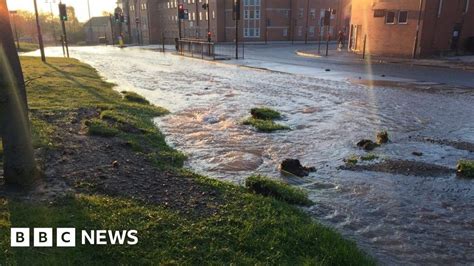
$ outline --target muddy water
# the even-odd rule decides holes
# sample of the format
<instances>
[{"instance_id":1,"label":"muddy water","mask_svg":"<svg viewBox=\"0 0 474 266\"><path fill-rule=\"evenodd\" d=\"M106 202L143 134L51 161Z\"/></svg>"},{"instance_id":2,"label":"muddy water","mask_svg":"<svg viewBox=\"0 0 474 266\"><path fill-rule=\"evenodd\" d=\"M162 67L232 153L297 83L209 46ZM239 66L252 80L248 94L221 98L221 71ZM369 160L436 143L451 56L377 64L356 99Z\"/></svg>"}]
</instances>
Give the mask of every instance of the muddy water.
<instances>
[{"instance_id":1,"label":"muddy water","mask_svg":"<svg viewBox=\"0 0 474 266\"><path fill-rule=\"evenodd\" d=\"M428 263L443 264L455 262L465 264L474 263L474 181L462 180L453 176L431 177L401 176L383 173L342 171L338 169L344 158L353 154L363 154L354 145L360 138L372 138L377 130L389 130L393 142L375 151L380 158L416 160L454 168L460 158L474 159L473 153L446 146L421 141L419 137L474 142L474 91L464 90L405 90L401 88L371 88L346 82L258 70L215 63L209 63L146 51L96 48L83 48L72 50L81 59L93 65L107 78L118 84L120 90L133 90L145 96L156 104L170 109L172 114L155 121L167 136L168 142L189 155L187 166L198 172L217 178L242 183L245 177L253 173L262 173L278 179L277 164L286 158L299 158L304 164L317 167L318 171L307 178L285 180L310 191L310 197L319 204L307 210L323 223L334 227L348 237L357 241L360 246L384 264ZM248 115L249 109L256 106L269 106L284 113L283 124L290 126L293 130L271 134L261 134L239 123ZM424 156L418 157L412 155L414 151L423 152Z\"/></svg>"}]
</instances>

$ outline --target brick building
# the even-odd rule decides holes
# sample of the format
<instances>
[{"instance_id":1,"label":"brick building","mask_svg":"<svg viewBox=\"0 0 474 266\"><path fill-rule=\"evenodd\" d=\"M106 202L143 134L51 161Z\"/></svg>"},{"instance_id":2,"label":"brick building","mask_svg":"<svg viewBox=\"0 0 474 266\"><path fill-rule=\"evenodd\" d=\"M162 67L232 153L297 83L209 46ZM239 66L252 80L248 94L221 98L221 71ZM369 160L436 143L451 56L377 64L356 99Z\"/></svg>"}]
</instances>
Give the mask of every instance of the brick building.
<instances>
[{"instance_id":1,"label":"brick building","mask_svg":"<svg viewBox=\"0 0 474 266\"><path fill-rule=\"evenodd\" d=\"M108 16L103 16L101 17L93 17L88 21L83 26L86 38L86 42L89 44L98 44L100 43L99 39L102 38L106 39L108 43L112 43L112 39L113 39L112 35L111 18Z\"/></svg>"},{"instance_id":2,"label":"brick building","mask_svg":"<svg viewBox=\"0 0 474 266\"><path fill-rule=\"evenodd\" d=\"M130 22L126 30L132 43L140 42L146 44L160 43L162 37L166 38L167 42L171 42L174 38L178 37L178 26L177 9L179 3L183 3L189 14L189 19L182 22L182 37L189 38L206 39L208 30L208 18L213 40L219 42L230 42L235 40L235 23L232 18L232 10L233 0L122 0L122 7ZM321 27L321 17L326 9L336 9L335 13L332 17L329 30L330 36L335 37L339 29L348 33L351 10L351 0L241 0L241 6L242 14L240 24L240 38L246 41L317 41L321 33L324 37L328 33L326 28ZM209 1L209 14L201 5Z\"/></svg>"},{"instance_id":3,"label":"brick building","mask_svg":"<svg viewBox=\"0 0 474 266\"><path fill-rule=\"evenodd\" d=\"M376 55L409 57L416 56L426 57L425 56L464 52L469 49L469 44L474 36L474 1L466 0L353 0L349 48L360 54L364 48L364 38L366 38L366 53Z\"/></svg>"}]
</instances>

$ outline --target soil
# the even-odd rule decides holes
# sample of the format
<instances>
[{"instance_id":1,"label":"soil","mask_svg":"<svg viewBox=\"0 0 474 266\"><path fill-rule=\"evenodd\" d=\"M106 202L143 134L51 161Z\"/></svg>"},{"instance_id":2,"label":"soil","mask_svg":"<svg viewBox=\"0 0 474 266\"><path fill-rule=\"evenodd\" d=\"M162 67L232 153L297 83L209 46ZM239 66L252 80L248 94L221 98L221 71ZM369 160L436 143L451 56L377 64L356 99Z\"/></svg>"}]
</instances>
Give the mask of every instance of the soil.
<instances>
[{"instance_id":1,"label":"soil","mask_svg":"<svg viewBox=\"0 0 474 266\"><path fill-rule=\"evenodd\" d=\"M223 204L219 191L203 184L192 178L183 176L171 170L163 170L159 169L146 159L144 154L135 152L122 140L118 138L106 138L87 135L82 121L100 116L96 109L80 109L74 112L44 113L37 112L33 114L57 127L52 138L55 148L37 151L45 176L32 190L27 193L18 191L11 187L0 186L0 194L8 194L32 200L51 201L68 193L101 194L135 199L172 209L182 213L194 216L211 215L217 212L217 207Z\"/></svg>"},{"instance_id":2,"label":"soil","mask_svg":"<svg viewBox=\"0 0 474 266\"><path fill-rule=\"evenodd\" d=\"M474 144L472 143L460 141L444 140L435 139L429 138L422 138L422 141L428 142L441 145L450 146L457 149L462 150L468 151L470 152L474 152Z\"/></svg>"},{"instance_id":3,"label":"soil","mask_svg":"<svg viewBox=\"0 0 474 266\"><path fill-rule=\"evenodd\" d=\"M433 177L444 177L452 175L457 172L453 169L437 165L420 162L413 161L397 160L387 160L382 162L374 164L366 165L350 165L350 164L340 167L341 170L358 171L366 171L381 172L386 173L403 175L410 176Z\"/></svg>"}]
</instances>

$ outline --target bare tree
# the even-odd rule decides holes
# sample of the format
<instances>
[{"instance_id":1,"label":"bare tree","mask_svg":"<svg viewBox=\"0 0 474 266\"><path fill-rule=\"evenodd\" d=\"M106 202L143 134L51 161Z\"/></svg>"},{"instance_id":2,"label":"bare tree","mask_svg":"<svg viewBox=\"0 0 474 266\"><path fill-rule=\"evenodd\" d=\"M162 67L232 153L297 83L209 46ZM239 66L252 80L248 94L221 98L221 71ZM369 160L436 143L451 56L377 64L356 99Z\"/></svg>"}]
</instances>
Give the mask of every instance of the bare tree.
<instances>
[{"instance_id":1,"label":"bare tree","mask_svg":"<svg viewBox=\"0 0 474 266\"><path fill-rule=\"evenodd\" d=\"M16 51L7 8L6 0L0 0L0 130L4 152L3 165L5 181L9 184L14 184L22 186L27 186L33 183L38 175L33 151L28 113L27 100L24 79L21 66L18 55Z\"/></svg>"}]
</instances>

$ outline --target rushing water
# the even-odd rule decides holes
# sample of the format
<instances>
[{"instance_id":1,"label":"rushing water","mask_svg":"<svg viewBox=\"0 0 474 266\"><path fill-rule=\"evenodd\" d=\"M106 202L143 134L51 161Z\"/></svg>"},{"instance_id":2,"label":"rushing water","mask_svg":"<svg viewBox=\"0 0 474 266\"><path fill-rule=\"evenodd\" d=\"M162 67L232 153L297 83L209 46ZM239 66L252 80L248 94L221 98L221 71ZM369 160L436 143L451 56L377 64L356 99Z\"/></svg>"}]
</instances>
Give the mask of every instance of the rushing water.
<instances>
[{"instance_id":1,"label":"rushing water","mask_svg":"<svg viewBox=\"0 0 474 266\"><path fill-rule=\"evenodd\" d=\"M309 189L310 197L318 203L308 211L321 222L336 228L345 235L356 240L361 247L385 264L445 264L458 263L465 264L474 263L474 181L464 180L452 176L438 177L419 177L370 172L354 172L338 170L344 158L353 154L363 154L353 144L362 138L373 138L376 132L385 129L390 131L392 142L374 152L382 158L417 160L454 168L460 158L474 159L474 154L451 147L421 141L416 136L474 142L474 91L459 89L433 92L390 88L370 88L341 81L319 79L305 75L293 75L183 58L141 50L122 50L111 48L73 48L72 52L82 60L94 66L108 79L118 84L120 90L133 90L145 96L155 104L168 108L173 114L156 120L159 127L166 134L168 142L189 155L187 166L198 172L220 179L241 183L251 173L262 173L275 178L281 178L276 166L285 158L299 158L305 165L316 166L318 171L307 178L285 180L293 184ZM283 122L293 130L271 134L261 134L240 123L248 114L249 109L256 106L269 106L285 114ZM412 151L424 152L424 157L414 157ZM49 52L60 52L54 48Z\"/></svg>"}]
</instances>

